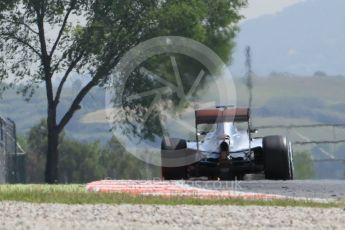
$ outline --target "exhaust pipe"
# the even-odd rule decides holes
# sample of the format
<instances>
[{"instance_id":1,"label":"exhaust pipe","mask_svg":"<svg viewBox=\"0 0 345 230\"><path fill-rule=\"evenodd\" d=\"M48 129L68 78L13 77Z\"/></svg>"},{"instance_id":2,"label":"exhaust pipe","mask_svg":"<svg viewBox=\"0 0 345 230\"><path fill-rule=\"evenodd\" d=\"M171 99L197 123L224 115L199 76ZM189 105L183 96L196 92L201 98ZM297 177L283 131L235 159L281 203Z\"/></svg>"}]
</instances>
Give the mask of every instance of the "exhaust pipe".
<instances>
[{"instance_id":1,"label":"exhaust pipe","mask_svg":"<svg viewBox=\"0 0 345 230\"><path fill-rule=\"evenodd\" d=\"M229 146L227 142L223 141L220 145L219 147L220 151L220 160L226 160L228 159L229 151Z\"/></svg>"},{"instance_id":2,"label":"exhaust pipe","mask_svg":"<svg viewBox=\"0 0 345 230\"><path fill-rule=\"evenodd\" d=\"M227 144L224 140L220 145L219 147L221 152L227 152L228 154L229 150L229 147L228 142Z\"/></svg>"}]
</instances>

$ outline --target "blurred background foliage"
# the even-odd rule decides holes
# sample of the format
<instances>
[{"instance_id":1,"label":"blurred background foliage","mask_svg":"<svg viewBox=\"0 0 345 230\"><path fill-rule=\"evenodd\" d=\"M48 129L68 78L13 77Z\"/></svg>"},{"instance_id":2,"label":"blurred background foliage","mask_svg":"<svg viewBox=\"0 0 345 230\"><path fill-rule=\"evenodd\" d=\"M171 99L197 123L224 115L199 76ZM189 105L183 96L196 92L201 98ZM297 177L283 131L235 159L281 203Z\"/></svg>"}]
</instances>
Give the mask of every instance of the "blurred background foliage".
<instances>
[{"instance_id":1,"label":"blurred background foliage","mask_svg":"<svg viewBox=\"0 0 345 230\"><path fill-rule=\"evenodd\" d=\"M254 126L269 125L291 125L323 123L345 123L345 108L343 100L345 92L342 88L345 83L345 78L338 76L295 76L285 73L274 73L270 76L254 78L253 119ZM124 158L129 157L129 162L135 162L136 158L132 159L130 154L123 154L124 150L116 144L116 140L112 138L112 134L109 130L109 125L105 122L83 120L87 114L104 110L104 89L96 87L81 105L82 109L66 128L63 137L67 144L69 139L82 145L88 145L98 141L98 147L103 150L108 148L108 152L113 151L113 158L109 157L108 165L112 162L115 164ZM315 161L311 159L329 159L329 155L325 155L325 151L338 159L345 159L345 144L318 145L294 146L295 152L295 177L304 179L308 178L323 179L329 178L336 179L345 179L344 161ZM38 88L36 93L30 102L26 102L21 98L17 98L15 90L4 92L3 101L0 105L0 111L15 120L17 124L17 130L20 137L20 142L27 146L30 130L41 130L36 127L44 115L45 111L44 102L44 89ZM345 139L345 129L341 128L321 127L317 128L303 128L291 130L281 129L260 129L258 136L278 134L286 135L293 141L303 141L302 137L312 140L322 140ZM159 170L147 166L141 162L136 163L140 166L134 169L136 177L141 178L159 176ZM243 78L235 77L235 81L239 106L246 106L248 93L243 83ZM29 153L27 158L34 158L33 160L39 162L45 160L38 154L33 154L34 150L42 151L43 146L32 144L36 141L31 139L31 147L22 147ZM63 105L67 103L80 83L77 79L75 84L71 84L66 90L61 100ZM126 173L122 174L121 170L130 170L119 163L116 175L110 166L104 166L109 170L101 175L119 178ZM212 85L205 93L207 97L212 97ZM39 174L31 174L29 163L27 177L32 178ZM32 168L39 171L42 164L32 164ZM109 142L114 144L110 147ZM32 129L33 124L37 124Z\"/></svg>"},{"instance_id":2,"label":"blurred background foliage","mask_svg":"<svg viewBox=\"0 0 345 230\"><path fill-rule=\"evenodd\" d=\"M98 141L89 141L91 142L82 141L71 138L66 135L62 135L60 139L60 183L84 183L105 178L114 179L147 179L156 177L160 177L160 168L146 164L127 152L119 142L114 138L110 139L107 143L103 145ZM23 135L18 138L19 142L27 154L26 163L26 167L27 183L44 183L44 178L45 154L47 146L44 140L46 137L46 122L43 120L31 128L27 135Z\"/></svg>"}]
</instances>

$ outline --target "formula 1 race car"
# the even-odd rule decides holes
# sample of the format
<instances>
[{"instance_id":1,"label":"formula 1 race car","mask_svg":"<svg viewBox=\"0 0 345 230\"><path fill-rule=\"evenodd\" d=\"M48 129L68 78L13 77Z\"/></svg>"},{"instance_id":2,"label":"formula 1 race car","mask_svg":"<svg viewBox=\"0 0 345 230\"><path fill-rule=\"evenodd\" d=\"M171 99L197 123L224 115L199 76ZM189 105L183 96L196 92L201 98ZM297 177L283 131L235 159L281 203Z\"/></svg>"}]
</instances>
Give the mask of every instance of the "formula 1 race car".
<instances>
[{"instance_id":1,"label":"formula 1 race car","mask_svg":"<svg viewBox=\"0 0 345 230\"><path fill-rule=\"evenodd\" d=\"M164 137L161 144L162 178L166 180L173 180L197 178L205 177L210 180L232 180L236 179L241 180L247 174L255 174L264 173L266 179L277 180L293 180L293 155L291 143L285 136L268 136L261 138L253 138L252 134L258 132L252 129L250 119L250 110L247 108L229 108L224 106L211 109L195 110L196 141L189 141L181 139ZM209 132L198 130L200 124L211 129ZM178 165L173 163L178 161Z\"/></svg>"}]
</instances>

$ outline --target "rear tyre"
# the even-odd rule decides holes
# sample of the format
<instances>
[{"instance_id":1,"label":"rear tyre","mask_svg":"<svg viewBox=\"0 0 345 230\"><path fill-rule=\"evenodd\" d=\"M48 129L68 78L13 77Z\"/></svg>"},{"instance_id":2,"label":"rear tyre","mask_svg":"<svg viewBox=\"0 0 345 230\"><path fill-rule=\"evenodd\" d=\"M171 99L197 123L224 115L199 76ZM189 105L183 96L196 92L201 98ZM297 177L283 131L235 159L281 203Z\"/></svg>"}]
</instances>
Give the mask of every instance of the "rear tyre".
<instances>
[{"instance_id":1,"label":"rear tyre","mask_svg":"<svg viewBox=\"0 0 345 230\"><path fill-rule=\"evenodd\" d=\"M280 136L269 136L263 138L264 163L265 173L265 178L272 180L293 180L293 174L292 151L291 144L286 137Z\"/></svg>"},{"instance_id":2,"label":"rear tyre","mask_svg":"<svg viewBox=\"0 0 345 230\"><path fill-rule=\"evenodd\" d=\"M187 166L175 167L166 167L165 160L163 159L172 158L173 158L172 154L174 154L174 150L178 150L185 149L187 148L187 144L185 140L181 139L173 138L163 138L161 144L161 150L162 168L161 166L162 179L167 180L173 180L188 179L187 172Z\"/></svg>"}]
</instances>

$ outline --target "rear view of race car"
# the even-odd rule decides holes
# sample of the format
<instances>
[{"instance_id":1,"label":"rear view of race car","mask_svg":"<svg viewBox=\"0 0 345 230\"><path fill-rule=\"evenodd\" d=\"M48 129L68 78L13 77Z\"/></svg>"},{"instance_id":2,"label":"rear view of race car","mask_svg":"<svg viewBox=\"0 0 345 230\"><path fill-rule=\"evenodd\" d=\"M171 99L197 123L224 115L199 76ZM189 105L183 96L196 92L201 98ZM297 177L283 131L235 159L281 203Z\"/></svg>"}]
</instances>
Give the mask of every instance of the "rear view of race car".
<instances>
[{"instance_id":1,"label":"rear view of race car","mask_svg":"<svg viewBox=\"0 0 345 230\"><path fill-rule=\"evenodd\" d=\"M250 110L247 108L229 108L224 106L215 108L199 110L195 111L196 141L189 141L177 138L163 137L161 145L162 173L162 179L170 180L187 179L205 177L211 180L219 179L226 180L242 179L247 174L256 174L263 173L266 179L279 180L293 180L293 155L291 143L285 136L269 136L258 138L253 138L251 134L257 131L252 129L250 119ZM208 131L199 131L199 126L204 126L213 127Z\"/></svg>"}]
</instances>

